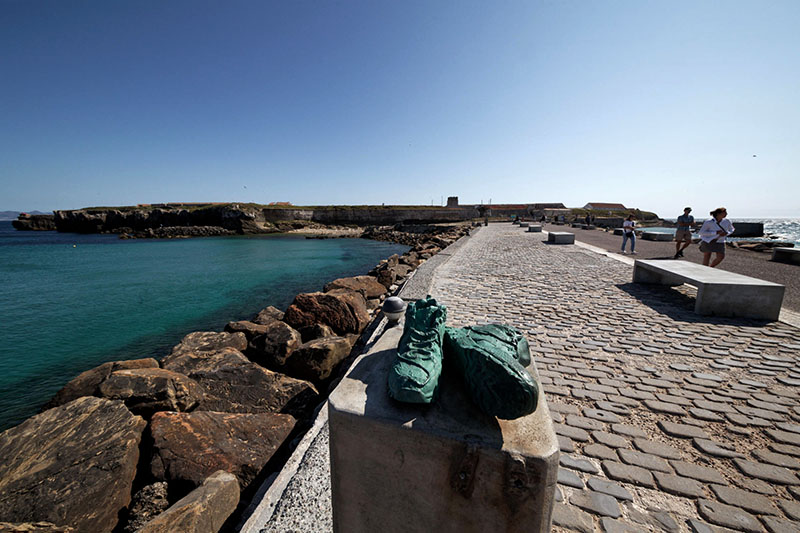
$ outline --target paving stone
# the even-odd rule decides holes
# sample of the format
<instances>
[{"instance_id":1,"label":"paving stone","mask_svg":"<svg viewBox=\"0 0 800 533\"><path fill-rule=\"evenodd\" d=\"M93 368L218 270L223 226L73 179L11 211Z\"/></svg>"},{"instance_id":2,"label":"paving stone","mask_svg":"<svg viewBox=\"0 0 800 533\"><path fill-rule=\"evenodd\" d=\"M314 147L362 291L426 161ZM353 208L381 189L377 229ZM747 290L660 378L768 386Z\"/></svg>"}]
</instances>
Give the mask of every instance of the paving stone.
<instances>
[{"instance_id":1,"label":"paving stone","mask_svg":"<svg viewBox=\"0 0 800 533\"><path fill-rule=\"evenodd\" d=\"M671 472L672 470L665 460L657 456L645 453L625 449L621 449L617 452L621 460L628 464L639 466L648 470L652 471Z\"/></svg>"},{"instance_id":2,"label":"paving stone","mask_svg":"<svg viewBox=\"0 0 800 533\"><path fill-rule=\"evenodd\" d=\"M784 423L776 423L775 427L783 431L800 434L800 425L796 424Z\"/></svg>"},{"instance_id":3,"label":"paving stone","mask_svg":"<svg viewBox=\"0 0 800 533\"><path fill-rule=\"evenodd\" d=\"M762 382L754 380L746 379L739 380L739 384L740 383L747 386L759 388L766 388L769 386L768 385Z\"/></svg>"},{"instance_id":4,"label":"paving stone","mask_svg":"<svg viewBox=\"0 0 800 533\"><path fill-rule=\"evenodd\" d=\"M774 483L785 485L799 484L800 482L797 477L789 470L782 467L743 460L737 457L734 462L742 473L752 477Z\"/></svg>"},{"instance_id":5,"label":"paving stone","mask_svg":"<svg viewBox=\"0 0 800 533\"><path fill-rule=\"evenodd\" d=\"M587 456L603 459L613 460L617 460L617 456L616 452L612 449L604 445L595 443L584 446L583 450L583 454Z\"/></svg>"},{"instance_id":6,"label":"paving stone","mask_svg":"<svg viewBox=\"0 0 800 533\"><path fill-rule=\"evenodd\" d=\"M582 429L567 425L563 424L555 423L553 425L555 432L559 435L561 435L581 442L585 442L590 440L588 432Z\"/></svg>"},{"instance_id":7,"label":"paving stone","mask_svg":"<svg viewBox=\"0 0 800 533\"><path fill-rule=\"evenodd\" d=\"M719 413L736 413L735 409L727 403L707 401L708 400L695 400L694 403L697 407L711 411Z\"/></svg>"},{"instance_id":8,"label":"paving stone","mask_svg":"<svg viewBox=\"0 0 800 533\"><path fill-rule=\"evenodd\" d=\"M585 417L608 423L616 423L620 422L620 418L616 415L610 412L602 410L596 409L584 409L584 415ZM610 402L597 402L602 403L606 404Z\"/></svg>"},{"instance_id":9,"label":"paving stone","mask_svg":"<svg viewBox=\"0 0 800 533\"><path fill-rule=\"evenodd\" d=\"M800 525L791 521L779 518L768 516L762 518L763 521L767 529L770 533L800 533Z\"/></svg>"},{"instance_id":10,"label":"paving stone","mask_svg":"<svg viewBox=\"0 0 800 533\"><path fill-rule=\"evenodd\" d=\"M689 414L694 417L704 421L719 422L724 421L723 417L711 411L694 407L689 409Z\"/></svg>"},{"instance_id":11,"label":"paving stone","mask_svg":"<svg viewBox=\"0 0 800 533\"><path fill-rule=\"evenodd\" d=\"M678 475L706 482L727 485L728 483L719 471L715 469L679 460L669 460L670 463Z\"/></svg>"},{"instance_id":12,"label":"paving stone","mask_svg":"<svg viewBox=\"0 0 800 533\"><path fill-rule=\"evenodd\" d=\"M575 448L574 447L574 442L568 437L560 435L556 435L558 440L559 446L560 451L567 453L573 453Z\"/></svg>"},{"instance_id":13,"label":"paving stone","mask_svg":"<svg viewBox=\"0 0 800 533\"><path fill-rule=\"evenodd\" d=\"M773 485L762 480L751 478L744 478L739 483L739 488L753 492L755 492L766 495L773 496L777 493Z\"/></svg>"},{"instance_id":14,"label":"paving stone","mask_svg":"<svg viewBox=\"0 0 800 533\"><path fill-rule=\"evenodd\" d=\"M611 428L613 432L623 435L631 437L646 437L647 435L643 430L637 427L619 423L615 424L612 424Z\"/></svg>"},{"instance_id":15,"label":"paving stone","mask_svg":"<svg viewBox=\"0 0 800 533\"><path fill-rule=\"evenodd\" d=\"M611 401L601 401L596 403L602 415L596 419L606 422L613 423L620 422L619 416L616 416L612 419L607 416L609 414L621 415L626 416L630 415L630 410L628 406L624 404ZM592 418L595 418L585 411L584 412L585 416Z\"/></svg>"},{"instance_id":16,"label":"paving stone","mask_svg":"<svg viewBox=\"0 0 800 533\"><path fill-rule=\"evenodd\" d=\"M769 446L770 449L778 453L795 456L800 456L800 447L787 444L783 444L771 443Z\"/></svg>"},{"instance_id":17,"label":"paving stone","mask_svg":"<svg viewBox=\"0 0 800 533\"><path fill-rule=\"evenodd\" d=\"M644 469L636 466L610 461L602 461L602 466L608 477L617 481L625 482L652 488L656 487L651 473Z\"/></svg>"},{"instance_id":18,"label":"paving stone","mask_svg":"<svg viewBox=\"0 0 800 533\"><path fill-rule=\"evenodd\" d=\"M764 432L774 440L780 443L793 445L800 446L800 435L790 432L783 431L775 429L769 429Z\"/></svg>"},{"instance_id":19,"label":"paving stone","mask_svg":"<svg viewBox=\"0 0 800 533\"><path fill-rule=\"evenodd\" d=\"M654 400L645 400L644 403L648 408L656 412L677 415L686 415L686 411L678 405L670 403Z\"/></svg>"},{"instance_id":20,"label":"paving stone","mask_svg":"<svg viewBox=\"0 0 800 533\"><path fill-rule=\"evenodd\" d=\"M603 517L600 521L601 530L605 533L641 533L641 528L625 522L607 517Z\"/></svg>"},{"instance_id":21,"label":"paving stone","mask_svg":"<svg viewBox=\"0 0 800 533\"><path fill-rule=\"evenodd\" d=\"M697 498L706 496L702 484L695 480L688 478L662 472L653 472L658 485L663 491L680 496L687 497Z\"/></svg>"},{"instance_id":22,"label":"paving stone","mask_svg":"<svg viewBox=\"0 0 800 533\"><path fill-rule=\"evenodd\" d=\"M628 440L618 435L602 431L593 431L591 435L596 442L612 448L625 448L629 446Z\"/></svg>"},{"instance_id":23,"label":"paving stone","mask_svg":"<svg viewBox=\"0 0 800 533\"><path fill-rule=\"evenodd\" d=\"M701 429L695 426L675 423L663 420L662 420L657 423L661 429L670 436L682 438L700 438L709 439L708 435Z\"/></svg>"},{"instance_id":24,"label":"paving stone","mask_svg":"<svg viewBox=\"0 0 800 533\"><path fill-rule=\"evenodd\" d=\"M636 438L633 442L636 448L643 452L668 459L677 459L681 458L681 452L677 449L667 444L657 441L644 438Z\"/></svg>"},{"instance_id":25,"label":"paving stone","mask_svg":"<svg viewBox=\"0 0 800 533\"><path fill-rule=\"evenodd\" d=\"M617 405L628 407L638 407L641 403L637 400L617 395L608 395L608 402L597 402L598 407L609 410L618 414L627 415L631 413L623 413L603 407L601 404L606 404L611 403Z\"/></svg>"},{"instance_id":26,"label":"paving stone","mask_svg":"<svg viewBox=\"0 0 800 533\"><path fill-rule=\"evenodd\" d=\"M692 400L683 396L673 394L657 393L655 395L659 401L680 405L686 407L693 405Z\"/></svg>"},{"instance_id":27,"label":"paving stone","mask_svg":"<svg viewBox=\"0 0 800 533\"><path fill-rule=\"evenodd\" d=\"M696 372L692 374L693 377L698 379L710 381L722 382L726 379L721 376L715 374Z\"/></svg>"},{"instance_id":28,"label":"paving stone","mask_svg":"<svg viewBox=\"0 0 800 533\"><path fill-rule=\"evenodd\" d=\"M691 533L726 533L733 530L726 528L720 528L716 526L712 526L694 519L688 519L687 522Z\"/></svg>"},{"instance_id":29,"label":"paving stone","mask_svg":"<svg viewBox=\"0 0 800 533\"><path fill-rule=\"evenodd\" d=\"M566 415L569 414L579 414L580 410L577 406L571 404L567 404L556 402L548 402L547 404L550 411L558 412Z\"/></svg>"},{"instance_id":30,"label":"paving stone","mask_svg":"<svg viewBox=\"0 0 800 533\"><path fill-rule=\"evenodd\" d=\"M618 388L619 395L641 401L651 399L655 399L654 394L645 391L628 388Z\"/></svg>"},{"instance_id":31,"label":"paving stone","mask_svg":"<svg viewBox=\"0 0 800 533\"><path fill-rule=\"evenodd\" d=\"M607 396L603 393L601 393L584 389L572 389L572 397L580 399L589 399L597 401L602 400L606 400Z\"/></svg>"},{"instance_id":32,"label":"paving stone","mask_svg":"<svg viewBox=\"0 0 800 533\"><path fill-rule=\"evenodd\" d=\"M770 499L763 495L733 487L729 486L711 485L711 489L720 501L727 504L735 506L756 514L768 514L766 515L778 514L778 510L773 504Z\"/></svg>"},{"instance_id":33,"label":"paving stone","mask_svg":"<svg viewBox=\"0 0 800 533\"><path fill-rule=\"evenodd\" d=\"M551 412L553 413L550 413L552 421L556 423L561 423L564 421L562 416L561 414L556 412Z\"/></svg>"},{"instance_id":34,"label":"paving stone","mask_svg":"<svg viewBox=\"0 0 800 533\"><path fill-rule=\"evenodd\" d=\"M775 379L780 382L786 385L797 387L800 387L800 379L791 378L787 378L782 376L780 376Z\"/></svg>"},{"instance_id":35,"label":"paving stone","mask_svg":"<svg viewBox=\"0 0 800 533\"><path fill-rule=\"evenodd\" d=\"M557 526L573 531L577 531L581 533L594 533L594 528L593 519L591 515L571 505L557 503L553 505L552 523Z\"/></svg>"},{"instance_id":36,"label":"paving stone","mask_svg":"<svg viewBox=\"0 0 800 533\"><path fill-rule=\"evenodd\" d=\"M599 468L592 462L586 459L582 459L567 455L560 455L559 462L561 466L575 470L588 473L599 473Z\"/></svg>"},{"instance_id":37,"label":"paving stone","mask_svg":"<svg viewBox=\"0 0 800 533\"><path fill-rule=\"evenodd\" d=\"M571 426L580 428L586 430L601 430L605 427L602 422L588 418L577 415L571 415L573 414L567 416L566 423Z\"/></svg>"},{"instance_id":38,"label":"paving stone","mask_svg":"<svg viewBox=\"0 0 800 533\"><path fill-rule=\"evenodd\" d=\"M691 372L694 370L692 366L684 364L678 363L671 363L669 366L671 369L682 372Z\"/></svg>"},{"instance_id":39,"label":"paving stone","mask_svg":"<svg viewBox=\"0 0 800 533\"><path fill-rule=\"evenodd\" d=\"M587 383L583 386L588 390L596 391L607 394L617 394L617 388L609 386L596 383Z\"/></svg>"},{"instance_id":40,"label":"paving stone","mask_svg":"<svg viewBox=\"0 0 800 533\"><path fill-rule=\"evenodd\" d=\"M592 491L580 491L572 494L569 499L570 503L592 513L602 516L617 518L622 515L618 502L614 497L603 493Z\"/></svg>"},{"instance_id":41,"label":"paving stone","mask_svg":"<svg viewBox=\"0 0 800 533\"><path fill-rule=\"evenodd\" d=\"M738 530L756 533L760 533L762 529L761 525L757 518L740 508L704 499L700 499L697 506L700 516L711 523Z\"/></svg>"},{"instance_id":42,"label":"paving stone","mask_svg":"<svg viewBox=\"0 0 800 533\"><path fill-rule=\"evenodd\" d=\"M743 426L766 427L772 427L774 423L761 418L743 415L738 413L726 413L725 417L733 423Z\"/></svg>"},{"instance_id":43,"label":"paving stone","mask_svg":"<svg viewBox=\"0 0 800 533\"><path fill-rule=\"evenodd\" d=\"M800 520L800 503L790 500L781 499L778 502L781 508L787 516L793 520Z\"/></svg>"},{"instance_id":44,"label":"paving stone","mask_svg":"<svg viewBox=\"0 0 800 533\"><path fill-rule=\"evenodd\" d=\"M708 439L696 438L693 441L694 446L705 454L717 457L730 458L739 457L741 458L745 456L738 452L726 448L727 444L720 444Z\"/></svg>"},{"instance_id":45,"label":"paving stone","mask_svg":"<svg viewBox=\"0 0 800 533\"><path fill-rule=\"evenodd\" d=\"M800 461L790 456L763 449L757 449L752 452L754 456L763 462L778 466L795 469L800 469Z\"/></svg>"},{"instance_id":46,"label":"paving stone","mask_svg":"<svg viewBox=\"0 0 800 533\"><path fill-rule=\"evenodd\" d=\"M577 474L570 470L563 468L559 468L558 473L558 478L557 483L579 489L584 489L584 483Z\"/></svg>"},{"instance_id":47,"label":"paving stone","mask_svg":"<svg viewBox=\"0 0 800 533\"><path fill-rule=\"evenodd\" d=\"M642 512L628 505L627 510L628 519L632 522L643 525L644 529L640 527L640 531L664 531L670 533L679 533L681 530L679 525L669 513L659 509L652 508Z\"/></svg>"},{"instance_id":48,"label":"paving stone","mask_svg":"<svg viewBox=\"0 0 800 533\"><path fill-rule=\"evenodd\" d=\"M630 492L620 485L614 482L595 477L590 477L587 482L588 487L595 491L609 495L621 500L633 501L633 497Z\"/></svg>"},{"instance_id":49,"label":"paving stone","mask_svg":"<svg viewBox=\"0 0 800 533\"><path fill-rule=\"evenodd\" d=\"M756 399L747 399L747 404L753 407L767 410L776 412L782 414L789 414L789 410L786 406L773 402L764 401Z\"/></svg>"}]
</instances>

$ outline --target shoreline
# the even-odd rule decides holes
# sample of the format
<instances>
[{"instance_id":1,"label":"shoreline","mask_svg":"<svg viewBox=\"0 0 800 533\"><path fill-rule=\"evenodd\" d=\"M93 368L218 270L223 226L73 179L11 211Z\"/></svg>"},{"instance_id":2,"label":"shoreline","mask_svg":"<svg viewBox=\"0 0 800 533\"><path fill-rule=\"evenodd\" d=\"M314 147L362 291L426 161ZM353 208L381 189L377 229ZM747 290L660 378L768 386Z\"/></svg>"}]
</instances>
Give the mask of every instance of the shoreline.
<instances>
[{"instance_id":1,"label":"shoreline","mask_svg":"<svg viewBox=\"0 0 800 533\"><path fill-rule=\"evenodd\" d=\"M84 372L70 380L40 412L0 434L0 449L19 432L31 436L48 433L48 440L58 442L61 429L40 429L39 423L67 426L84 416L73 412L90 404L93 409L124 405L127 415L139 428L139 458L128 465L127 481L132 489L128 496L117 494L124 506L114 512L130 515L112 526L114 530L126 531L124 524L144 525L132 512L142 501L142 493L163 484L170 494L159 501L173 504L201 481L196 472L186 479L149 471L164 446L181 448L186 444L177 437L158 440L167 415L181 417L182 423L210 411L228 411L226 420L253 420L268 417L276 444L252 466L241 465L236 471L243 496L231 518L236 521L267 474L278 472L312 422L315 409L324 402L343 365L363 346L362 334L371 333L384 298L395 293L418 267L469 230L461 224L426 233L404 233L402 241L411 248L402 256L394 255L381 261L369 273L330 281L320 292L300 293L284 312L268 306L252 319L229 322L221 333L211 331L190 333L161 358L109 362ZM279 389L261 389L254 401L279 401L271 408L247 407L248 397L230 396L232 389L248 387L254 375L260 383L271 383ZM362 237L363 228L301 228L286 233L313 237ZM374 231L369 238L394 242L399 235L392 227ZM61 447L83 448L74 430L65 428L68 440L60 443ZM19 518L29 517L34 521L46 520L54 513L20 510ZM0 520L13 521L16 510L0 506ZM57 526L86 526L78 519L61 521ZM110 430L114 425L98 416L94 422ZM68 502L57 514L68 517L73 510ZM226 438L240 430L229 429L226 436L209 436L212 447L215 438ZM218 372L232 380L220 389ZM237 464L242 458L227 458L221 464ZM128 380L122 388L109 384L113 381ZM330 360L321 364L314 358L320 354ZM34 449L51 447L42 443L33 443ZM274 429L278 419L286 430ZM75 458L68 454L62 460L74 462ZM224 444L216 453L226 455ZM104 506L119 504L92 502ZM251 432L252 421L244 426ZM0 481L0 495L5 490ZM90 429L82 433L99 433ZM177 391L163 396L167 390Z\"/></svg>"}]
</instances>

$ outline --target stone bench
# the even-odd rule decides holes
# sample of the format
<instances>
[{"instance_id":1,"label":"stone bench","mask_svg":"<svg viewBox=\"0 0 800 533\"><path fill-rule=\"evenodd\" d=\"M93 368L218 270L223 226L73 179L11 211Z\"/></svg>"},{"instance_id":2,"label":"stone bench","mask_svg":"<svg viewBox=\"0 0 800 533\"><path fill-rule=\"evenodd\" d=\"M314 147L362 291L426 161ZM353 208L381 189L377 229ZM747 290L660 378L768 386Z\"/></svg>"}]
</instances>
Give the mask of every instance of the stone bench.
<instances>
[{"instance_id":1,"label":"stone bench","mask_svg":"<svg viewBox=\"0 0 800 533\"><path fill-rule=\"evenodd\" d=\"M772 261L789 263L800 264L800 249L796 248L782 247L777 247L772 249Z\"/></svg>"},{"instance_id":2,"label":"stone bench","mask_svg":"<svg viewBox=\"0 0 800 533\"><path fill-rule=\"evenodd\" d=\"M333 531L342 533L397 532L478 533L487 531L524 532L549 532L558 470L559 446L542 386L539 391L537 410L528 415L514 420L500 420L481 413L467 396L459 379L446 371L440 376L440 396L429 406L399 403L388 396L387 376L403 329L402 323L387 330L367 353L358 358L346 376L329 397L330 464L333 519ZM538 374L533 360L527 369L538 382Z\"/></svg>"},{"instance_id":3,"label":"stone bench","mask_svg":"<svg viewBox=\"0 0 800 533\"><path fill-rule=\"evenodd\" d=\"M521 222L520 221L519 226L524 228L525 227L529 227L529 223L527 222Z\"/></svg>"},{"instance_id":4,"label":"stone bench","mask_svg":"<svg viewBox=\"0 0 800 533\"><path fill-rule=\"evenodd\" d=\"M633 281L637 283L652 283L666 285L679 285L686 283L697 287L697 295L694 311L701 315L725 316L777 320L779 316L785 289L783 285L685 261L661 260L636 260L634 264Z\"/></svg>"},{"instance_id":5,"label":"stone bench","mask_svg":"<svg viewBox=\"0 0 800 533\"><path fill-rule=\"evenodd\" d=\"M657 232L649 231L643 231L641 236L644 240L657 241L670 241L674 240L674 235L670 233Z\"/></svg>"},{"instance_id":6,"label":"stone bench","mask_svg":"<svg viewBox=\"0 0 800 533\"><path fill-rule=\"evenodd\" d=\"M528 228L528 232L542 232L542 226L540 225L530 225Z\"/></svg>"},{"instance_id":7,"label":"stone bench","mask_svg":"<svg viewBox=\"0 0 800 533\"><path fill-rule=\"evenodd\" d=\"M574 233L566 232L549 232L548 237L548 242L555 244L574 244L575 238Z\"/></svg>"}]
</instances>

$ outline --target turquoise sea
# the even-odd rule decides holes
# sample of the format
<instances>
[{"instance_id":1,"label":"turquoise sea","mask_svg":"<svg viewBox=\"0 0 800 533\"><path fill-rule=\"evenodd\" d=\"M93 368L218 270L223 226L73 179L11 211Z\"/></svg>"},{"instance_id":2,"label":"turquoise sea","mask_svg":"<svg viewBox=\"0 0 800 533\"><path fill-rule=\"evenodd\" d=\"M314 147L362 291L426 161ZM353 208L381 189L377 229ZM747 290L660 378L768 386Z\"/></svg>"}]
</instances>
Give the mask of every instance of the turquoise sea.
<instances>
[{"instance_id":1,"label":"turquoise sea","mask_svg":"<svg viewBox=\"0 0 800 533\"><path fill-rule=\"evenodd\" d=\"M796 218L745 218L737 219L733 218L731 221L735 227L737 221L746 222L760 222L764 224L764 230L765 236L760 238L742 238L742 240L762 240L767 241L776 239L781 241L794 243L794 247L800 247L800 219ZM674 228L645 228L649 231L659 231L672 233L676 232ZM675 222L675 219L665 219L671 222ZM735 238L729 238L729 240L738 240ZM698 219L699 222L705 219Z\"/></svg>"},{"instance_id":2,"label":"turquoise sea","mask_svg":"<svg viewBox=\"0 0 800 533\"><path fill-rule=\"evenodd\" d=\"M17 424L35 413L55 392L79 373L109 360L164 356L186 333L201 330L221 330L228 321L247 318L270 304L285 310L297 293L320 290L326 282L339 277L364 274L382 259L407 250L406 246L360 239L308 239L296 236L253 236L167 240L121 240L115 235L85 235L50 232L17 232L8 221L0 224L0 431Z\"/></svg>"}]
</instances>

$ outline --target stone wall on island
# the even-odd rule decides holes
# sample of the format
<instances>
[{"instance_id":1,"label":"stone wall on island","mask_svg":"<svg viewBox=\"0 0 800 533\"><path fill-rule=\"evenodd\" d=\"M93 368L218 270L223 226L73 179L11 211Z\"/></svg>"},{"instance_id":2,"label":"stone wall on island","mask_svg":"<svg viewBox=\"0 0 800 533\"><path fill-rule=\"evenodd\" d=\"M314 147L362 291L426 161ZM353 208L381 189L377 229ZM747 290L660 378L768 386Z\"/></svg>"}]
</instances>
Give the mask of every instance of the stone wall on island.
<instances>
[{"instance_id":1,"label":"stone wall on island","mask_svg":"<svg viewBox=\"0 0 800 533\"><path fill-rule=\"evenodd\" d=\"M47 531L78 531L153 532L181 530L187 533L217 530L237 508L244 510L260 484L272 473L280 469L332 387L363 348L362 334L379 318L382 301L395 292L421 263L469 232L468 225L408 228L414 232L404 232L397 228L370 228L370 237L409 244L410 251L383 260L366 275L338 279L326 284L322 291L298 294L285 312L269 306L250 319L227 323L223 332L190 332L164 358L109 362L86 371L67 383L38 414L0 434L0 522L13 522L18 531L46 521L54 525ZM83 214L66 218L100 228L107 221Z\"/></svg>"}]
</instances>

